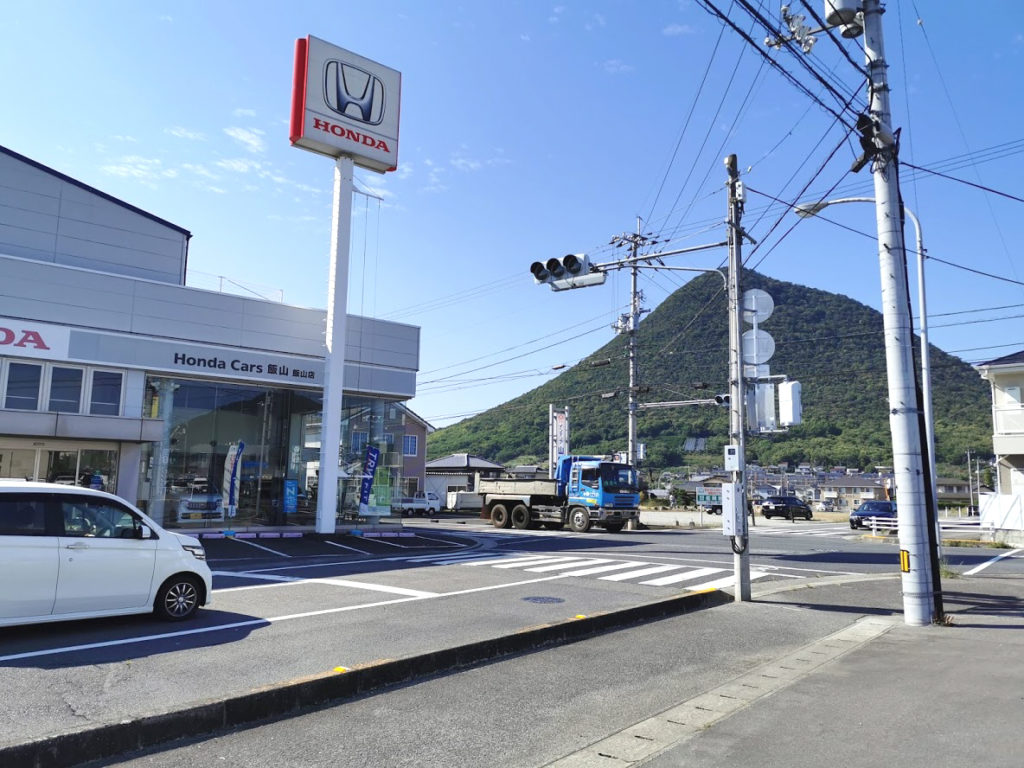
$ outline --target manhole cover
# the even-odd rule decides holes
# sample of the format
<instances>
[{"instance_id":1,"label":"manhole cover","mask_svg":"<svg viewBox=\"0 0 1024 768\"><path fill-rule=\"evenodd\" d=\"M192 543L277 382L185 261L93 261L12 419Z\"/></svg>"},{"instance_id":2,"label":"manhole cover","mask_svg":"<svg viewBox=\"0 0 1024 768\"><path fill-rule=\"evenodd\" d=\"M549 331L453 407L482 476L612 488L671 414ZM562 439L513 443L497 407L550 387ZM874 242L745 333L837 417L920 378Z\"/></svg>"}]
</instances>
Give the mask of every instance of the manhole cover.
<instances>
[{"instance_id":1,"label":"manhole cover","mask_svg":"<svg viewBox=\"0 0 1024 768\"><path fill-rule=\"evenodd\" d=\"M528 602L544 604L561 603L566 602L562 598L546 596L530 596L521 599Z\"/></svg>"}]
</instances>

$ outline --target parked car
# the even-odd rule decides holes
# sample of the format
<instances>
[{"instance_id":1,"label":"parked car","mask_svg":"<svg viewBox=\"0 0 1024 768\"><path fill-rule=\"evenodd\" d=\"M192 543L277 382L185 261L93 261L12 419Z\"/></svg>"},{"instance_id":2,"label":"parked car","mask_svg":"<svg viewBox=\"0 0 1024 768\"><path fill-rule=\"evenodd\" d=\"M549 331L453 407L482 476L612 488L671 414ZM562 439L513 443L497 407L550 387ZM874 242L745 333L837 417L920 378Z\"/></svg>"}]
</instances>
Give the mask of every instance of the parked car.
<instances>
[{"instance_id":1,"label":"parked car","mask_svg":"<svg viewBox=\"0 0 1024 768\"><path fill-rule=\"evenodd\" d=\"M441 501L437 494L430 492L417 491L412 497L404 497L391 505L398 509L402 514L407 515L418 513L425 514L436 514L441 508Z\"/></svg>"},{"instance_id":2,"label":"parked car","mask_svg":"<svg viewBox=\"0 0 1024 768\"><path fill-rule=\"evenodd\" d=\"M896 502L884 500L869 500L864 502L858 507L850 512L849 520L851 529L857 529L863 527L870 527L872 522L871 518L880 518L886 521L885 525L896 526L897 510Z\"/></svg>"},{"instance_id":3,"label":"parked car","mask_svg":"<svg viewBox=\"0 0 1024 768\"><path fill-rule=\"evenodd\" d=\"M226 518L222 495L214 490L207 482L205 478L197 478L188 483L186 493L179 498L178 505L177 522L208 521L222 521Z\"/></svg>"},{"instance_id":4,"label":"parked car","mask_svg":"<svg viewBox=\"0 0 1024 768\"><path fill-rule=\"evenodd\" d=\"M166 531L137 508L114 495L88 488L53 483L0 481L0 626L148 613L152 612L162 619L175 621L189 618L212 599L212 578L202 544L195 538Z\"/></svg>"},{"instance_id":5,"label":"parked car","mask_svg":"<svg viewBox=\"0 0 1024 768\"><path fill-rule=\"evenodd\" d=\"M762 515L768 519L775 517L784 517L791 520L800 517L808 520L812 520L812 511L806 503L794 496L770 496L761 505Z\"/></svg>"}]
</instances>

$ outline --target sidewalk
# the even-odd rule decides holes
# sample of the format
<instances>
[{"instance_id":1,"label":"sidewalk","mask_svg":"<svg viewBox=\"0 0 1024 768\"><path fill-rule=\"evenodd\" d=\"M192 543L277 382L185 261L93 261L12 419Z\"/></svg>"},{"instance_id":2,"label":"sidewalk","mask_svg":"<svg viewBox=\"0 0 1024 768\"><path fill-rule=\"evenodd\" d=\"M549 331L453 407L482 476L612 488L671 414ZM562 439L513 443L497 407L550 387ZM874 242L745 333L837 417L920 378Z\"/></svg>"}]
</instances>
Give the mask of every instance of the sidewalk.
<instances>
[{"instance_id":1,"label":"sidewalk","mask_svg":"<svg viewBox=\"0 0 1024 768\"><path fill-rule=\"evenodd\" d=\"M880 605L874 615L851 599L863 594L837 585L775 590L771 584L753 599L817 611L850 613L851 626L750 671L729 682L550 764L550 768L612 768L641 765L651 768L765 768L771 766L806 768L898 765L902 768L984 765L988 768L1014 768L1024 763L1024 748L1019 739L1024 707L1024 581L1012 578L973 578L948 581L943 587L947 626L907 627L899 615L888 615Z\"/></svg>"}]
</instances>

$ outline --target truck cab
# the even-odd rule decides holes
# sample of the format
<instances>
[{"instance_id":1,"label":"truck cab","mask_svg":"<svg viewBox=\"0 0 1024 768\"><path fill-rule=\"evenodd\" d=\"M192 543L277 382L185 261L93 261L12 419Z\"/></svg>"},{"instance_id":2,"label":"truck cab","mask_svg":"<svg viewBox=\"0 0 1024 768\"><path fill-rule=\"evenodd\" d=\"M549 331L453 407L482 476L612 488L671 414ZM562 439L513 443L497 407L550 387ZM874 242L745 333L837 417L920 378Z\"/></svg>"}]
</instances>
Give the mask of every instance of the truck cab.
<instances>
[{"instance_id":1,"label":"truck cab","mask_svg":"<svg viewBox=\"0 0 1024 768\"><path fill-rule=\"evenodd\" d=\"M580 515L585 509L590 521L603 526L610 531L619 531L629 520L637 518L639 503L639 488L635 469L627 464L608 461L599 457L566 455L559 457L556 468L559 494L565 497L570 511L570 524L575 530L582 526L573 520L574 515Z\"/></svg>"}]
</instances>

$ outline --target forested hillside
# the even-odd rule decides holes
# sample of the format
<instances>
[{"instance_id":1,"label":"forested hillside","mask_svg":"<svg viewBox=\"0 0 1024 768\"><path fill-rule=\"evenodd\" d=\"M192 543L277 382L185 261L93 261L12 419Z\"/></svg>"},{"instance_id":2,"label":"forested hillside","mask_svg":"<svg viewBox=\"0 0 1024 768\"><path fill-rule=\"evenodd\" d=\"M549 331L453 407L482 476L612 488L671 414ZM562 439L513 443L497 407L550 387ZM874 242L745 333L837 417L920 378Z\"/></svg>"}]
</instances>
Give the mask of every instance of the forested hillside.
<instances>
[{"instance_id":1,"label":"forested hillside","mask_svg":"<svg viewBox=\"0 0 1024 768\"><path fill-rule=\"evenodd\" d=\"M892 464L881 313L847 297L744 272L743 289L762 288L774 298L775 312L760 326L774 338L777 348L770 362L772 374L785 374L802 384L804 421L786 433L748 439L747 460L769 465L783 461L866 468ZM571 444L575 452L608 453L626 448L628 365L625 336L620 336L553 380L509 402L432 434L427 443L430 458L463 451L504 463L547 460L547 421L549 404L571 407ZM721 278L710 274L695 279L675 292L640 323L638 332L640 403L705 398L726 390L728 361L726 301ZM983 455L991 453L990 390L972 367L932 346L931 359L938 464L953 467L963 463L968 448ZM684 466L710 466L720 463L722 447L727 441L728 415L725 408L705 405L638 411L638 441L647 445L647 468L663 469ZM684 452L688 437L706 438L703 454ZM594 361L611 360L611 364L595 367Z\"/></svg>"}]
</instances>

